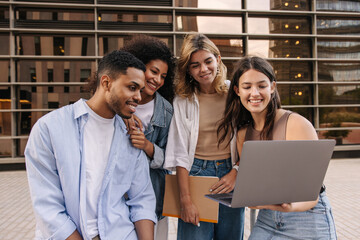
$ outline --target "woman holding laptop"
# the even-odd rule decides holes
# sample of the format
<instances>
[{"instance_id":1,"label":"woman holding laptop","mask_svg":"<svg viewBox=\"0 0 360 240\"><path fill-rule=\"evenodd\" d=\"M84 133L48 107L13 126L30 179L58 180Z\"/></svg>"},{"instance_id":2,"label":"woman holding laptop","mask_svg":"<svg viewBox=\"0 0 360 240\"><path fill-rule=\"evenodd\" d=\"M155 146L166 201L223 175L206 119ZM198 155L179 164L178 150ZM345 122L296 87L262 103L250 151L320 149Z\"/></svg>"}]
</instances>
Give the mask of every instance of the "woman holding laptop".
<instances>
[{"instance_id":1,"label":"woman holding laptop","mask_svg":"<svg viewBox=\"0 0 360 240\"><path fill-rule=\"evenodd\" d=\"M238 62L235 69L226 102L226 106L224 117L218 129L219 141L221 143L225 141L229 143L225 136L230 133L230 139L236 137L237 141L237 149L241 159L241 154L243 143L250 140L314 140L318 139L316 131L310 122L306 119L298 114L280 108L280 99L276 87L276 78L272 66L264 59L257 57L245 57ZM319 196L317 200L306 202L287 203L276 205L257 206L251 208L260 209L257 219L249 240L264 239L336 239L336 231L330 205L323 186L319 191Z\"/></svg>"}]
</instances>

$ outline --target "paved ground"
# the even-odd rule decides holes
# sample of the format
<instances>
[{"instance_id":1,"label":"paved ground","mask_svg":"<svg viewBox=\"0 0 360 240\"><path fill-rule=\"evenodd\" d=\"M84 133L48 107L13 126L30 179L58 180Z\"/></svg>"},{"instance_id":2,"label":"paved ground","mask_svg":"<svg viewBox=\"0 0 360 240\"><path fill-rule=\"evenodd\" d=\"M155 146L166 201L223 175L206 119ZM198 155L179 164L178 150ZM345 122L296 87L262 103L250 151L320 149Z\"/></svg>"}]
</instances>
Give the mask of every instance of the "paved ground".
<instances>
[{"instance_id":1,"label":"paved ground","mask_svg":"<svg viewBox=\"0 0 360 240\"><path fill-rule=\"evenodd\" d=\"M336 223L337 232L339 240L348 240L360 239L360 163L360 159L347 159L345 160L332 160L325 179L325 183L327 187L327 193L333 207L333 212ZM0 240L27 240L34 238L34 231L35 223L30 200L28 186L25 171L10 171L6 172L0 172ZM170 219L169 240L176 240L176 219ZM245 235L245 239L247 239L250 231L249 224L249 211L247 208L246 212Z\"/></svg>"}]
</instances>

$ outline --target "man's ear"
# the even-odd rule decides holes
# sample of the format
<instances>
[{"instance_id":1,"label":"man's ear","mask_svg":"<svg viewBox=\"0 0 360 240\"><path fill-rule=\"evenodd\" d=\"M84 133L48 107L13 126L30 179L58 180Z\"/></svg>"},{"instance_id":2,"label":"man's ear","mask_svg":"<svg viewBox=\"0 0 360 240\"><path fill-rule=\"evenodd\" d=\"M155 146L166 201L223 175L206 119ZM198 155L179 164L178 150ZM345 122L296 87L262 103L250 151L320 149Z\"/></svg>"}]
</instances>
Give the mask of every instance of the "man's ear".
<instances>
[{"instance_id":1,"label":"man's ear","mask_svg":"<svg viewBox=\"0 0 360 240\"><path fill-rule=\"evenodd\" d=\"M109 76L105 74L101 76L100 80L100 84L105 90L109 90L110 84L111 84L111 80Z\"/></svg>"}]
</instances>

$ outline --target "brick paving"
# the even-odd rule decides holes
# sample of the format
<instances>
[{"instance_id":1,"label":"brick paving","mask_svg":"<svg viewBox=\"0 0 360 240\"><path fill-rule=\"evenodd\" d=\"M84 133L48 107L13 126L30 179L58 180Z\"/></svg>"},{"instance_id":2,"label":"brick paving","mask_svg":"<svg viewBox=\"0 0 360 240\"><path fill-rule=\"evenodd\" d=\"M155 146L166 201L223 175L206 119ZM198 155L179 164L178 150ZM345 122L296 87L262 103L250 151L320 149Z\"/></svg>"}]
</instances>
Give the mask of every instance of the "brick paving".
<instances>
[{"instance_id":1,"label":"brick paving","mask_svg":"<svg viewBox=\"0 0 360 240\"><path fill-rule=\"evenodd\" d=\"M360 239L360 163L360 159L350 159L338 160L331 161L325 180L327 188L327 193L333 208L333 213L337 230L338 240L349 240ZM9 171L5 172L0 172L0 240L31 240L34 236L35 222L30 200L29 191L25 171ZM169 240L176 240L176 219L170 218ZM249 215L250 211L246 208L245 240L248 238L250 232L249 223Z\"/></svg>"}]
</instances>

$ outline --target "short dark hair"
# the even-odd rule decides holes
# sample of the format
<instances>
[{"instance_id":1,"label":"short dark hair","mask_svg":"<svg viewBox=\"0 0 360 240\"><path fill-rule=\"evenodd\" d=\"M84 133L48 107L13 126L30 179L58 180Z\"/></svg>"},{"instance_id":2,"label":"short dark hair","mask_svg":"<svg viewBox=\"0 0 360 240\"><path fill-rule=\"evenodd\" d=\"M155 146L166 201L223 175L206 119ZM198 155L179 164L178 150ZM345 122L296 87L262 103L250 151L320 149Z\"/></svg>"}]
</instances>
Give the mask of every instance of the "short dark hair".
<instances>
[{"instance_id":1,"label":"short dark hair","mask_svg":"<svg viewBox=\"0 0 360 240\"><path fill-rule=\"evenodd\" d=\"M107 74L109 77L114 79L118 77L119 74L127 74L127 68L132 67L141 70L144 72L147 70L143 62L130 53L125 51L115 50L114 51L106 55L100 60L97 71L95 74L94 78L89 80L89 83L87 87L91 92L95 92L100 83L100 79L103 74Z\"/></svg>"},{"instance_id":2,"label":"short dark hair","mask_svg":"<svg viewBox=\"0 0 360 240\"><path fill-rule=\"evenodd\" d=\"M120 50L126 51L132 54L139 59L146 65L153 60L160 60L166 63L168 67L168 69L164 84L158 91L161 95L171 103L174 96L174 89L173 84L175 64L175 58L171 52L168 46L164 42L157 38L152 36L146 35L136 35Z\"/></svg>"}]
</instances>

